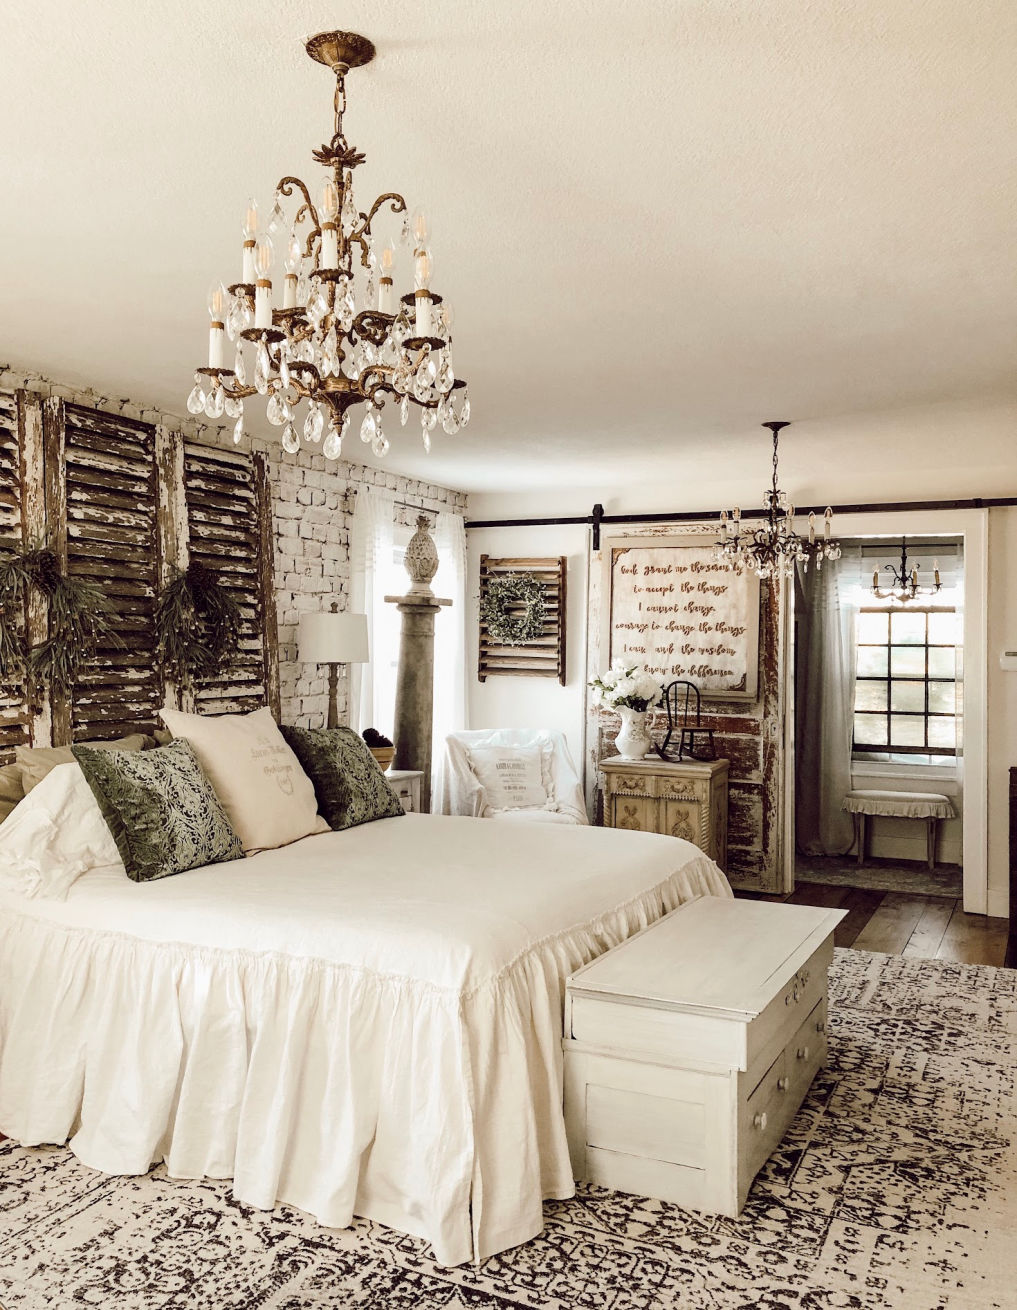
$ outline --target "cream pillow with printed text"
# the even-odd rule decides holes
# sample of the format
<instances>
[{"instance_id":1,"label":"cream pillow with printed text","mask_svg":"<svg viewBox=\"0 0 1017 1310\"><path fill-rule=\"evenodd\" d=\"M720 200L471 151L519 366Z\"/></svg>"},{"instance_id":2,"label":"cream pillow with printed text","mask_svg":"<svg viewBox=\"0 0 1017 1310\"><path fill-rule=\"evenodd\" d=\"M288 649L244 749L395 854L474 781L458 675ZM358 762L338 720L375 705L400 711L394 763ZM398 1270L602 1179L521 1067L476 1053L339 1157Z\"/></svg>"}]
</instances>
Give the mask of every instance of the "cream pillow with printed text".
<instances>
[{"instance_id":1,"label":"cream pillow with printed text","mask_svg":"<svg viewBox=\"0 0 1017 1310\"><path fill-rule=\"evenodd\" d=\"M268 707L245 714L210 716L186 713L166 707L160 713L172 736L189 741L244 846L245 854L283 846L311 834L328 831L328 825L318 817L314 788L289 745L285 741Z\"/></svg>"}]
</instances>

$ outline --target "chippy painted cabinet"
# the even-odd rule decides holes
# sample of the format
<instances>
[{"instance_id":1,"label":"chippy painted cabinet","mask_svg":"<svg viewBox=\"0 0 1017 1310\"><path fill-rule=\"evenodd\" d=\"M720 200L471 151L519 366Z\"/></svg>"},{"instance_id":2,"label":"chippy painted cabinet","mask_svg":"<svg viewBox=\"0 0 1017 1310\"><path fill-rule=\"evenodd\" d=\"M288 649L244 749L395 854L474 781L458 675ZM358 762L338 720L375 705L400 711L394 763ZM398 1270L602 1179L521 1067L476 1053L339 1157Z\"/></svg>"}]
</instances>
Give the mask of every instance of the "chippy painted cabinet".
<instances>
[{"instance_id":1,"label":"chippy painted cabinet","mask_svg":"<svg viewBox=\"0 0 1017 1310\"><path fill-rule=\"evenodd\" d=\"M693 842L725 870L727 853L728 760L668 762L653 756L641 762L613 757L600 761L600 768L605 776L604 826L671 835Z\"/></svg>"}]
</instances>

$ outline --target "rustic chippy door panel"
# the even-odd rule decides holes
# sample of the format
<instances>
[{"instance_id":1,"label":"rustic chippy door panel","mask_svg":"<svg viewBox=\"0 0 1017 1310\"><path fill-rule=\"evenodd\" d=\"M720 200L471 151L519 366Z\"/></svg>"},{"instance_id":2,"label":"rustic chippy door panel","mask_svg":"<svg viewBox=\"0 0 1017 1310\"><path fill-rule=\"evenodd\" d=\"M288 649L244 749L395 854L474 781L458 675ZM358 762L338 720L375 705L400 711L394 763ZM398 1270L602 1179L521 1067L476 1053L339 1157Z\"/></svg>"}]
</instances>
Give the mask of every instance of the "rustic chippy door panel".
<instances>
[{"instance_id":1,"label":"rustic chippy door panel","mask_svg":"<svg viewBox=\"0 0 1017 1310\"><path fill-rule=\"evenodd\" d=\"M23 512L25 508L20 491L23 435L20 431L17 397L9 393L0 393L0 558L19 552L31 537L34 524L25 521ZM32 743L32 718L25 685L17 680L0 683L0 763L8 763L13 757L15 747ZM11 616L20 637L28 617L21 612ZM37 440L41 442L41 411L37 416Z\"/></svg>"}]
</instances>

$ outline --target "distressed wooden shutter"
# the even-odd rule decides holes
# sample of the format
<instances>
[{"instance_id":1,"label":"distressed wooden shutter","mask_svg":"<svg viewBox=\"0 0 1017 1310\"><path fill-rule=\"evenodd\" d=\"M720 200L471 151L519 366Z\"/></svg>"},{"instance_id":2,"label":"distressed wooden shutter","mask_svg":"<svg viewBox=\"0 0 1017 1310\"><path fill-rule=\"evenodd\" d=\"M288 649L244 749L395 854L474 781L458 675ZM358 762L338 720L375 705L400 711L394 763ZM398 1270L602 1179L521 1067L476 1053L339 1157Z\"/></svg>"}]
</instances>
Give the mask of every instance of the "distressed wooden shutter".
<instances>
[{"instance_id":1,"label":"distressed wooden shutter","mask_svg":"<svg viewBox=\"0 0 1017 1310\"><path fill-rule=\"evenodd\" d=\"M238 658L232 668L221 676L197 681L194 694L196 711L211 714L249 711L269 704L278 717L278 680L272 571L271 515L263 460L248 453L185 443L183 462L189 557L213 571L239 602L244 617Z\"/></svg>"},{"instance_id":2,"label":"distressed wooden shutter","mask_svg":"<svg viewBox=\"0 0 1017 1310\"><path fill-rule=\"evenodd\" d=\"M21 493L22 442L19 422L18 399L14 393L0 392L0 553L8 555L21 550L26 530L31 532L31 525L26 525L23 519L23 499ZM31 738L31 718L26 700L26 690L23 682L13 681L0 685L0 763L9 763L13 758L15 746L29 744ZM36 410L36 430L41 441L41 417ZM23 626L23 616L18 616Z\"/></svg>"},{"instance_id":3,"label":"distressed wooden shutter","mask_svg":"<svg viewBox=\"0 0 1017 1310\"><path fill-rule=\"evenodd\" d=\"M157 664L154 615L160 566L160 546L157 522L156 429L151 425L75 405L65 406L63 423L55 422L47 433L46 465L50 537L66 560L68 573L97 584L112 600L118 615L116 627L123 646L103 645L67 697L54 700L54 741L112 739L135 732L151 732L161 725L158 714L165 696Z\"/></svg>"}]
</instances>

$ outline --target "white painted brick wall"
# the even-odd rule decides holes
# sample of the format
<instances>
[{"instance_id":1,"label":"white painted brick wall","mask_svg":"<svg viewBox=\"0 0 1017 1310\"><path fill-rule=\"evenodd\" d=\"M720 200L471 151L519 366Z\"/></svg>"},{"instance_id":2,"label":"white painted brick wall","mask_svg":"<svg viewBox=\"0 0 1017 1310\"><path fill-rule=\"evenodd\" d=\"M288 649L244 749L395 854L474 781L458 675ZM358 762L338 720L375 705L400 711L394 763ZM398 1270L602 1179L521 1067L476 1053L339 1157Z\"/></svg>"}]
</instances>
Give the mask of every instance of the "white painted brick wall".
<instances>
[{"instance_id":1,"label":"white painted brick wall","mask_svg":"<svg viewBox=\"0 0 1017 1310\"><path fill-rule=\"evenodd\" d=\"M296 636L299 613L326 609L336 599L341 610L349 607L351 579L349 543L356 489L364 485L381 486L412 502L414 508L396 507L400 522L412 525L418 504L428 511L466 512L466 497L463 493L343 460L333 464L319 454L304 450L290 457L273 441L255 439L251 446L268 457L276 541L275 572L278 617L282 721L311 727L324 725L327 711L327 671L297 661ZM339 678L339 720L349 721L348 678Z\"/></svg>"}]
</instances>

